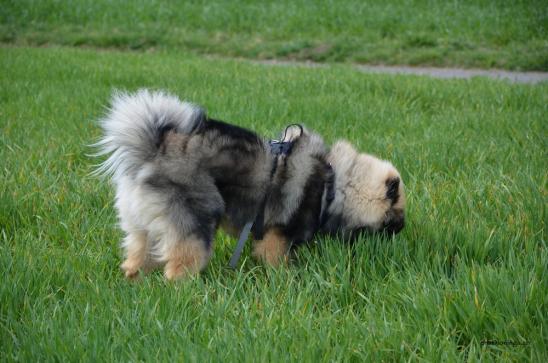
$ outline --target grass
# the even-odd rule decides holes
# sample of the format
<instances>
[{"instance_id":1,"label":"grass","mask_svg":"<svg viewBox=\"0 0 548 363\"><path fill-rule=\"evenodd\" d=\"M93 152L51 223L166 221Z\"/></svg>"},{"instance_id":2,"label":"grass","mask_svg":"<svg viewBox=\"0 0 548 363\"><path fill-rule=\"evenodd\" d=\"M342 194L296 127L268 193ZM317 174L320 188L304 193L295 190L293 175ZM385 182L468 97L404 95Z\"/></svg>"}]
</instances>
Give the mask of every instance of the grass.
<instances>
[{"instance_id":1,"label":"grass","mask_svg":"<svg viewBox=\"0 0 548 363\"><path fill-rule=\"evenodd\" d=\"M174 49L232 57L261 58L276 58L333 62L348 62L496 68L524 70L548 70L548 13L543 0L518 1L492 0L446 1L424 0L398 0L394 1L372 0L339 0L335 1L289 0L259 2L240 0L227 2L222 0L173 2L155 0L121 1L99 0L78 0L67 2L52 0L2 0L0 16L0 41L6 43L39 45L51 44L129 49Z\"/></svg>"},{"instance_id":2,"label":"grass","mask_svg":"<svg viewBox=\"0 0 548 363\"><path fill-rule=\"evenodd\" d=\"M205 59L189 54L106 52L60 48L0 48L0 77L0 266L0 361L231 361L542 361L547 355L547 327L548 255L545 237L548 85L516 85L482 79L442 81L419 77L363 74L344 66L316 69L267 66L235 61ZM237 273L225 268L236 241L219 233L215 253L208 270L193 280L170 284L157 272L136 283L125 282L118 267L121 260L112 187L88 175L97 161L88 157L88 145L100 136L95 120L101 116L113 88L134 90L140 87L162 88L207 107L211 115L274 136L289 122L302 122L323 134L327 142L346 137L361 149L391 160L401 172L408 192L408 226L392 240L365 238L351 248L333 240L320 240L317 246L300 250L297 262L288 268L270 269L246 259Z\"/></svg>"}]
</instances>

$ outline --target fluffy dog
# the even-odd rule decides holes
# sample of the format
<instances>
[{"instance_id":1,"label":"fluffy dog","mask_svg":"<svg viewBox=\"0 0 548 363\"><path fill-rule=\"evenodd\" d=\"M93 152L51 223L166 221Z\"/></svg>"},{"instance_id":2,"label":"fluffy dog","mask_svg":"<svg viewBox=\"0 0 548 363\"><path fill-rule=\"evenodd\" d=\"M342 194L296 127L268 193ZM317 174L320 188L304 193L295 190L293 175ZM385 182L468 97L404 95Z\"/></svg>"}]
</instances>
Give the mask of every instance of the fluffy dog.
<instances>
[{"instance_id":1,"label":"fluffy dog","mask_svg":"<svg viewBox=\"0 0 548 363\"><path fill-rule=\"evenodd\" d=\"M320 136L297 125L288 128L281 142L270 142L245 129L209 118L202 109L166 93L141 90L134 94L119 93L114 95L111 107L101 123L104 135L98 143L99 155L109 155L97 172L111 175L116 187L116 205L122 228L126 235L122 243L126 258L121 267L127 277L134 277L140 269L147 270L163 264L166 279L175 279L203 270L211 256L216 229L221 226L228 231L240 231L249 221L255 221L253 256L272 265L277 265L291 248L308 241L317 233L337 234L350 239L363 231L397 233L403 228L405 199L403 184L397 171L390 163L365 154L360 154L347 142L339 141L329 151Z\"/></svg>"}]
</instances>

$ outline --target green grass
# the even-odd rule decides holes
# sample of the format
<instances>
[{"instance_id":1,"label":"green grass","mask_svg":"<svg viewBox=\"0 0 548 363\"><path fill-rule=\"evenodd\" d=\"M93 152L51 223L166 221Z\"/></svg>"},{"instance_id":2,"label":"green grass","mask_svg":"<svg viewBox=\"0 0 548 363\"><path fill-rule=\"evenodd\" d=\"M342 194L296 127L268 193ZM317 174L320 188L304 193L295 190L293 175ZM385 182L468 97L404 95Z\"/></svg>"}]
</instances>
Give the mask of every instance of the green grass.
<instances>
[{"instance_id":1,"label":"green grass","mask_svg":"<svg viewBox=\"0 0 548 363\"><path fill-rule=\"evenodd\" d=\"M548 355L547 328L548 255L545 237L547 190L547 131L548 85L516 85L482 79L444 81L412 76L365 75L345 66L316 69L268 66L225 60L209 60L186 54L103 52L57 48L9 48L0 49L0 194L0 361L211 361L467 361L542 361ZM88 146L100 136L95 120L102 115L113 88L135 90L140 87L162 88L205 106L211 115L274 137L287 123L302 122L324 135L328 143L345 136L361 149L391 160L401 172L408 194L407 227L392 240L364 238L352 248L331 240L321 240L317 247L300 249L297 261L290 268L270 269L246 259L238 273L225 268L236 241L219 233L215 254L206 272L187 282L166 283L159 272L133 283L125 281L118 267L121 259L111 185L88 175L97 161L87 156ZM483 340L509 341L523 345L484 345Z\"/></svg>"},{"instance_id":2,"label":"green grass","mask_svg":"<svg viewBox=\"0 0 548 363\"><path fill-rule=\"evenodd\" d=\"M121 1L99 0L75 0L70 2L53 0L0 0L0 41L6 43L39 45L52 44L130 49L175 49L233 57L262 58L276 58L319 61L448 66L534 70L548 70L548 12L545 1L469 0L464 1L404 0L389 1L381 0L328 0L324 1L302 0L282 0L259 2L246 0L226 1L221 0L170 2L154 0Z\"/></svg>"}]
</instances>

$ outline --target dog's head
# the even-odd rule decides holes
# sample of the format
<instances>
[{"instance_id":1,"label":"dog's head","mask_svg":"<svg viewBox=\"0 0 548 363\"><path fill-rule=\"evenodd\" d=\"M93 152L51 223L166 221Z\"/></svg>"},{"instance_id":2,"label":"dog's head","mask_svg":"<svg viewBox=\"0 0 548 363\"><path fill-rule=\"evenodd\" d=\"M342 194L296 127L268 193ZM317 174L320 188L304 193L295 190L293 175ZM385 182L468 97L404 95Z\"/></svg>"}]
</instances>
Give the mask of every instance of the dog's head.
<instances>
[{"instance_id":1,"label":"dog's head","mask_svg":"<svg viewBox=\"0 0 548 363\"><path fill-rule=\"evenodd\" d=\"M359 154L347 141L338 141L329 152L328 159L332 166L335 174L335 197L328 209L328 216L323 231L332 234L341 233L344 238L351 238L358 235L362 232L383 232L389 234L396 234L404 227L405 219L405 202L404 185L398 172L391 163L367 154Z\"/></svg>"}]
</instances>

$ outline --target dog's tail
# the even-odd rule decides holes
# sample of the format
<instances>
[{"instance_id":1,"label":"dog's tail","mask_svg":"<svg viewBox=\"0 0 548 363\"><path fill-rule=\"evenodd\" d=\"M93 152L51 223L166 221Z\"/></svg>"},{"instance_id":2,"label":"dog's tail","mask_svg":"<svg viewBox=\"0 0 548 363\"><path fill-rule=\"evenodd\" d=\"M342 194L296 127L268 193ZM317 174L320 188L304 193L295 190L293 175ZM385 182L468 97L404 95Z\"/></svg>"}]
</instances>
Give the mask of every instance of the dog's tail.
<instances>
[{"instance_id":1,"label":"dog's tail","mask_svg":"<svg viewBox=\"0 0 548 363\"><path fill-rule=\"evenodd\" d=\"M205 112L200 108L192 104L180 101L177 97L161 91L151 91L143 89L133 94L122 92L115 92L112 98L111 105L106 116L100 122L103 132L103 136L94 146L99 149L95 156L110 155L96 170L95 175L120 175L135 172L147 161L154 157L166 132L172 130L182 133L190 133L198 127L205 118Z\"/></svg>"}]
</instances>

